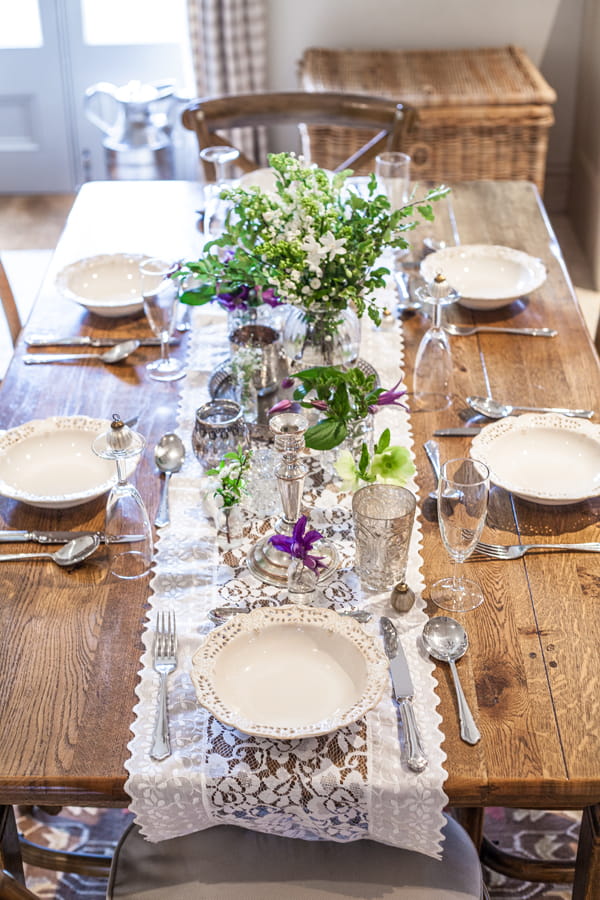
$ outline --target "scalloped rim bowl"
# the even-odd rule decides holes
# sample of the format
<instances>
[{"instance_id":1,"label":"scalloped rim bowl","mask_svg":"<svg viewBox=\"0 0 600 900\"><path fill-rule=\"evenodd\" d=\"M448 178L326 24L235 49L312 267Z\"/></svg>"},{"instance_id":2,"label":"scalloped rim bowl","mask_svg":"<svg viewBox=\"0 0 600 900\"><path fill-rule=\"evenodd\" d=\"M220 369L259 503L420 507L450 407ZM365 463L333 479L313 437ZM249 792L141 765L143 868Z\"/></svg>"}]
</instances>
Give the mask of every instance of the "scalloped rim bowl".
<instances>
[{"instance_id":1,"label":"scalloped rim bowl","mask_svg":"<svg viewBox=\"0 0 600 900\"><path fill-rule=\"evenodd\" d=\"M98 458L92 450L92 440L109 427L110 421L79 416L32 420L0 434L0 494L38 508L61 509L79 506L104 494L116 483L116 470L114 461ZM129 474L135 467L137 459L127 460L126 468Z\"/></svg>"},{"instance_id":2,"label":"scalloped rim bowl","mask_svg":"<svg viewBox=\"0 0 600 900\"><path fill-rule=\"evenodd\" d=\"M491 481L525 500L545 505L564 505L578 502L600 495L600 426L587 420L554 414L535 414L508 417L487 426L472 441L470 452L471 456L484 462L490 470Z\"/></svg>"},{"instance_id":3,"label":"scalloped rim bowl","mask_svg":"<svg viewBox=\"0 0 600 900\"><path fill-rule=\"evenodd\" d=\"M139 270L140 263L149 258L146 254L116 253L98 255L81 259L66 266L56 276L56 286L63 296L83 306L91 312L103 317L121 317L133 315L140 312L143 308Z\"/></svg>"},{"instance_id":4,"label":"scalloped rim bowl","mask_svg":"<svg viewBox=\"0 0 600 900\"><path fill-rule=\"evenodd\" d=\"M498 245L474 244L448 247L427 255L420 265L421 276L428 282L433 281L436 275L441 272L451 286L461 295L458 302L466 308L482 310L495 309L508 304L540 287L547 278L546 268L541 260L518 250Z\"/></svg>"},{"instance_id":5,"label":"scalloped rim bowl","mask_svg":"<svg viewBox=\"0 0 600 900\"><path fill-rule=\"evenodd\" d=\"M235 617L211 633L193 657L191 676L199 702L219 720L248 734L277 739L295 739L321 735L354 722L377 704L389 679L388 661L375 640L356 622L327 609L297 606L257 608L247 615Z\"/></svg>"}]
</instances>

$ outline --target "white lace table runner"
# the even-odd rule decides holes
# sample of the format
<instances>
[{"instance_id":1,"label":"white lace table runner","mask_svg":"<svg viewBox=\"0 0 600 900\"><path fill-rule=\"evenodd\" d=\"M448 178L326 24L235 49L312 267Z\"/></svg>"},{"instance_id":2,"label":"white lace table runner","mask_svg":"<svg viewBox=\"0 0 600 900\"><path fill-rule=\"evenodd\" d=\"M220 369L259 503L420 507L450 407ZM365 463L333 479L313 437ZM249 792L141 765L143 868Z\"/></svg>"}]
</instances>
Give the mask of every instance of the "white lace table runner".
<instances>
[{"instance_id":1,"label":"white lace table runner","mask_svg":"<svg viewBox=\"0 0 600 900\"><path fill-rule=\"evenodd\" d=\"M196 410L207 398L210 372L227 356L225 316L220 310L195 309L187 378L183 379L177 430L186 443L187 457L182 471L170 481L171 524L159 532L149 616L135 709L126 788L138 823L149 841L163 840L219 824L234 824L268 833L297 838L345 841L368 838L440 858L445 803L442 740L432 664L417 642L425 617L422 587L419 523L414 529L406 578L418 595L411 612L397 615L390 606L388 593L364 596L352 568L353 546L349 497L330 485L315 489L308 479L304 505L310 512L310 525L336 540L342 562L339 573L324 589L320 603L332 608L365 607L375 615L366 627L379 640L378 616L390 615L398 626L415 686L415 711L429 760L426 771L415 775L401 761L399 715L389 689L377 707L356 723L320 737L289 741L251 737L221 723L197 703L190 676L191 658L212 627L206 616L211 607L233 603L252 606L285 601L285 591L258 582L245 567L246 550L270 528L270 521L256 519L246 510L244 538L232 547L217 540L214 525L204 514L201 500L202 472L189 444ZM158 678L153 670L151 650L157 611L171 609L176 613L178 636L178 667L168 681L170 732L173 755L159 763L149 758L156 706ZM384 388L395 386L401 374L402 338L398 322L378 330L364 320L360 355L375 365ZM408 413L388 407L376 415L376 436L387 426L392 429L392 442L413 448ZM319 474L318 454L314 454L313 469Z\"/></svg>"}]
</instances>

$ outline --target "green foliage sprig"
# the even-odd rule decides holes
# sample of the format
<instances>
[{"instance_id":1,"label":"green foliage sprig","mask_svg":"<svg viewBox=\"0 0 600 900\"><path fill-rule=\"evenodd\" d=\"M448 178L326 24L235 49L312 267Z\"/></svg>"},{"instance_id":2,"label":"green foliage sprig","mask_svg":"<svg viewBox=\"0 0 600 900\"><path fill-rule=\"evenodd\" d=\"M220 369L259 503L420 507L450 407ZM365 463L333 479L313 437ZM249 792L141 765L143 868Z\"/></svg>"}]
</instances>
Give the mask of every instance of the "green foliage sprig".
<instances>
[{"instance_id":1,"label":"green foliage sprig","mask_svg":"<svg viewBox=\"0 0 600 900\"><path fill-rule=\"evenodd\" d=\"M275 191L266 191L256 186L225 188L220 196L231 204L221 236L207 244L201 260L186 262L175 276L185 282L192 275L197 286L182 293L181 301L191 304L203 304L213 299L216 293L233 293L244 287L273 291L282 301L299 306L308 311L315 305L341 311L351 305L360 317L366 312L378 325L382 315L375 302L373 291L384 286L389 270L377 264L384 247L408 248L404 234L417 226L410 218L416 214L430 222L433 218L432 202L446 195L449 189L442 186L428 192L421 201L409 203L401 209L392 210L388 198L379 192L375 175L369 177L365 197L345 186L350 170L331 176L320 168L307 165L293 154L269 155L269 163L275 173Z\"/></svg>"},{"instance_id":2,"label":"green foliage sprig","mask_svg":"<svg viewBox=\"0 0 600 900\"><path fill-rule=\"evenodd\" d=\"M246 488L245 474L249 467L252 455L252 451L244 451L240 445L237 450L226 453L215 468L206 471L206 476L216 476L220 482L213 492L213 496L222 498L222 505L225 509L230 508L239 503Z\"/></svg>"}]
</instances>

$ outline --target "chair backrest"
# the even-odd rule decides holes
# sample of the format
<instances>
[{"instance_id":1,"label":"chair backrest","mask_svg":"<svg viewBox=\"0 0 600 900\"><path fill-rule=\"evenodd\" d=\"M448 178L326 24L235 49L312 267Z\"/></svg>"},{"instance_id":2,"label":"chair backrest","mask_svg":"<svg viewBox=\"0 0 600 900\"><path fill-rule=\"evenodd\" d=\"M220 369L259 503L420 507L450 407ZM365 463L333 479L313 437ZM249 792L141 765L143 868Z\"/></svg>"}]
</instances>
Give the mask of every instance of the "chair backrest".
<instances>
[{"instance_id":1,"label":"chair backrest","mask_svg":"<svg viewBox=\"0 0 600 900\"><path fill-rule=\"evenodd\" d=\"M12 342L14 346L22 327L21 319L10 284L1 260L0 261L0 298L8 326Z\"/></svg>"},{"instance_id":2,"label":"chair backrest","mask_svg":"<svg viewBox=\"0 0 600 900\"><path fill-rule=\"evenodd\" d=\"M356 152L334 168L338 171L371 161L382 149L401 150L406 135L416 119L415 109L389 99L351 94L324 92L270 92L234 95L196 100L183 111L182 120L185 127L196 133L200 150L209 146L232 145L216 132L246 126L295 124L299 126L318 125L332 125L366 130L368 134L366 141ZM241 153L236 163L245 173L257 168L262 164ZM215 181L214 166L203 162L205 176L208 181ZM305 140L303 146L303 154L309 157L310 149ZM318 158L309 161L319 163Z\"/></svg>"}]
</instances>

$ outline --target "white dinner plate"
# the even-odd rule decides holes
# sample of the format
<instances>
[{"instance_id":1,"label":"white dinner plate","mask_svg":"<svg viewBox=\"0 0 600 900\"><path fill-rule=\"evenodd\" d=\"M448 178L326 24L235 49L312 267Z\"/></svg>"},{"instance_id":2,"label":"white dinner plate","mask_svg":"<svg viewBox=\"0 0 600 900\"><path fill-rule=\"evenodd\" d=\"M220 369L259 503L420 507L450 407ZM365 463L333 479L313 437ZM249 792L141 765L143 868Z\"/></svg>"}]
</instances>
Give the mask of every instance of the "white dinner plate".
<instances>
[{"instance_id":1,"label":"white dinner plate","mask_svg":"<svg viewBox=\"0 0 600 900\"><path fill-rule=\"evenodd\" d=\"M257 609L246 615L237 616L211 633L193 658L191 676L200 703L225 724L231 725L248 734L279 739L295 739L324 734L356 721L379 701L389 677L388 662L379 646L356 621L326 609L290 605Z\"/></svg>"},{"instance_id":2,"label":"white dinner plate","mask_svg":"<svg viewBox=\"0 0 600 900\"><path fill-rule=\"evenodd\" d=\"M82 416L52 417L42 420L32 420L0 434L0 494L38 508L60 509L78 506L105 494L116 481L116 469L113 461L100 458L94 454L91 446L95 437L108 429L110 422ZM136 459L126 462L128 474L135 468Z\"/></svg>"},{"instance_id":3,"label":"white dinner plate","mask_svg":"<svg viewBox=\"0 0 600 900\"><path fill-rule=\"evenodd\" d=\"M442 273L450 286L460 294L459 304L471 309L495 309L508 304L540 287L546 279L546 269L542 261L521 251L498 245L472 244L448 247L427 255L421 263L420 270L423 277L428 283L433 281L438 273Z\"/></svg>"},{"instance_id":4,"label":"white dinner plate","mask_svg":"<svg viewBox=\"0 0 600 900\"><path fill-rule=\"evenodd\" d=\"M105 254L84 258L64 267L57 275L56 284L63 296L83 306L90 311L102 317L123 317L138 313L144 308L141 293L141 281L139 270L140 263L150 257L140 254L116 253Z\"/></svg>"},{"instance_id":5,"label":"white dinner plate","mask_svg":"<svg viewBox=\"0 0 600 900\"><path fill-rule=\"evenodd\" d=\"M525 500L546 505L563 505L577 502L600 495L600 426L583 419L553 414L535 414L505 418L487 426L473 439L470 452L472 457L483 461L490 470L491 481Z\"/></svg>"}]
</instances>

